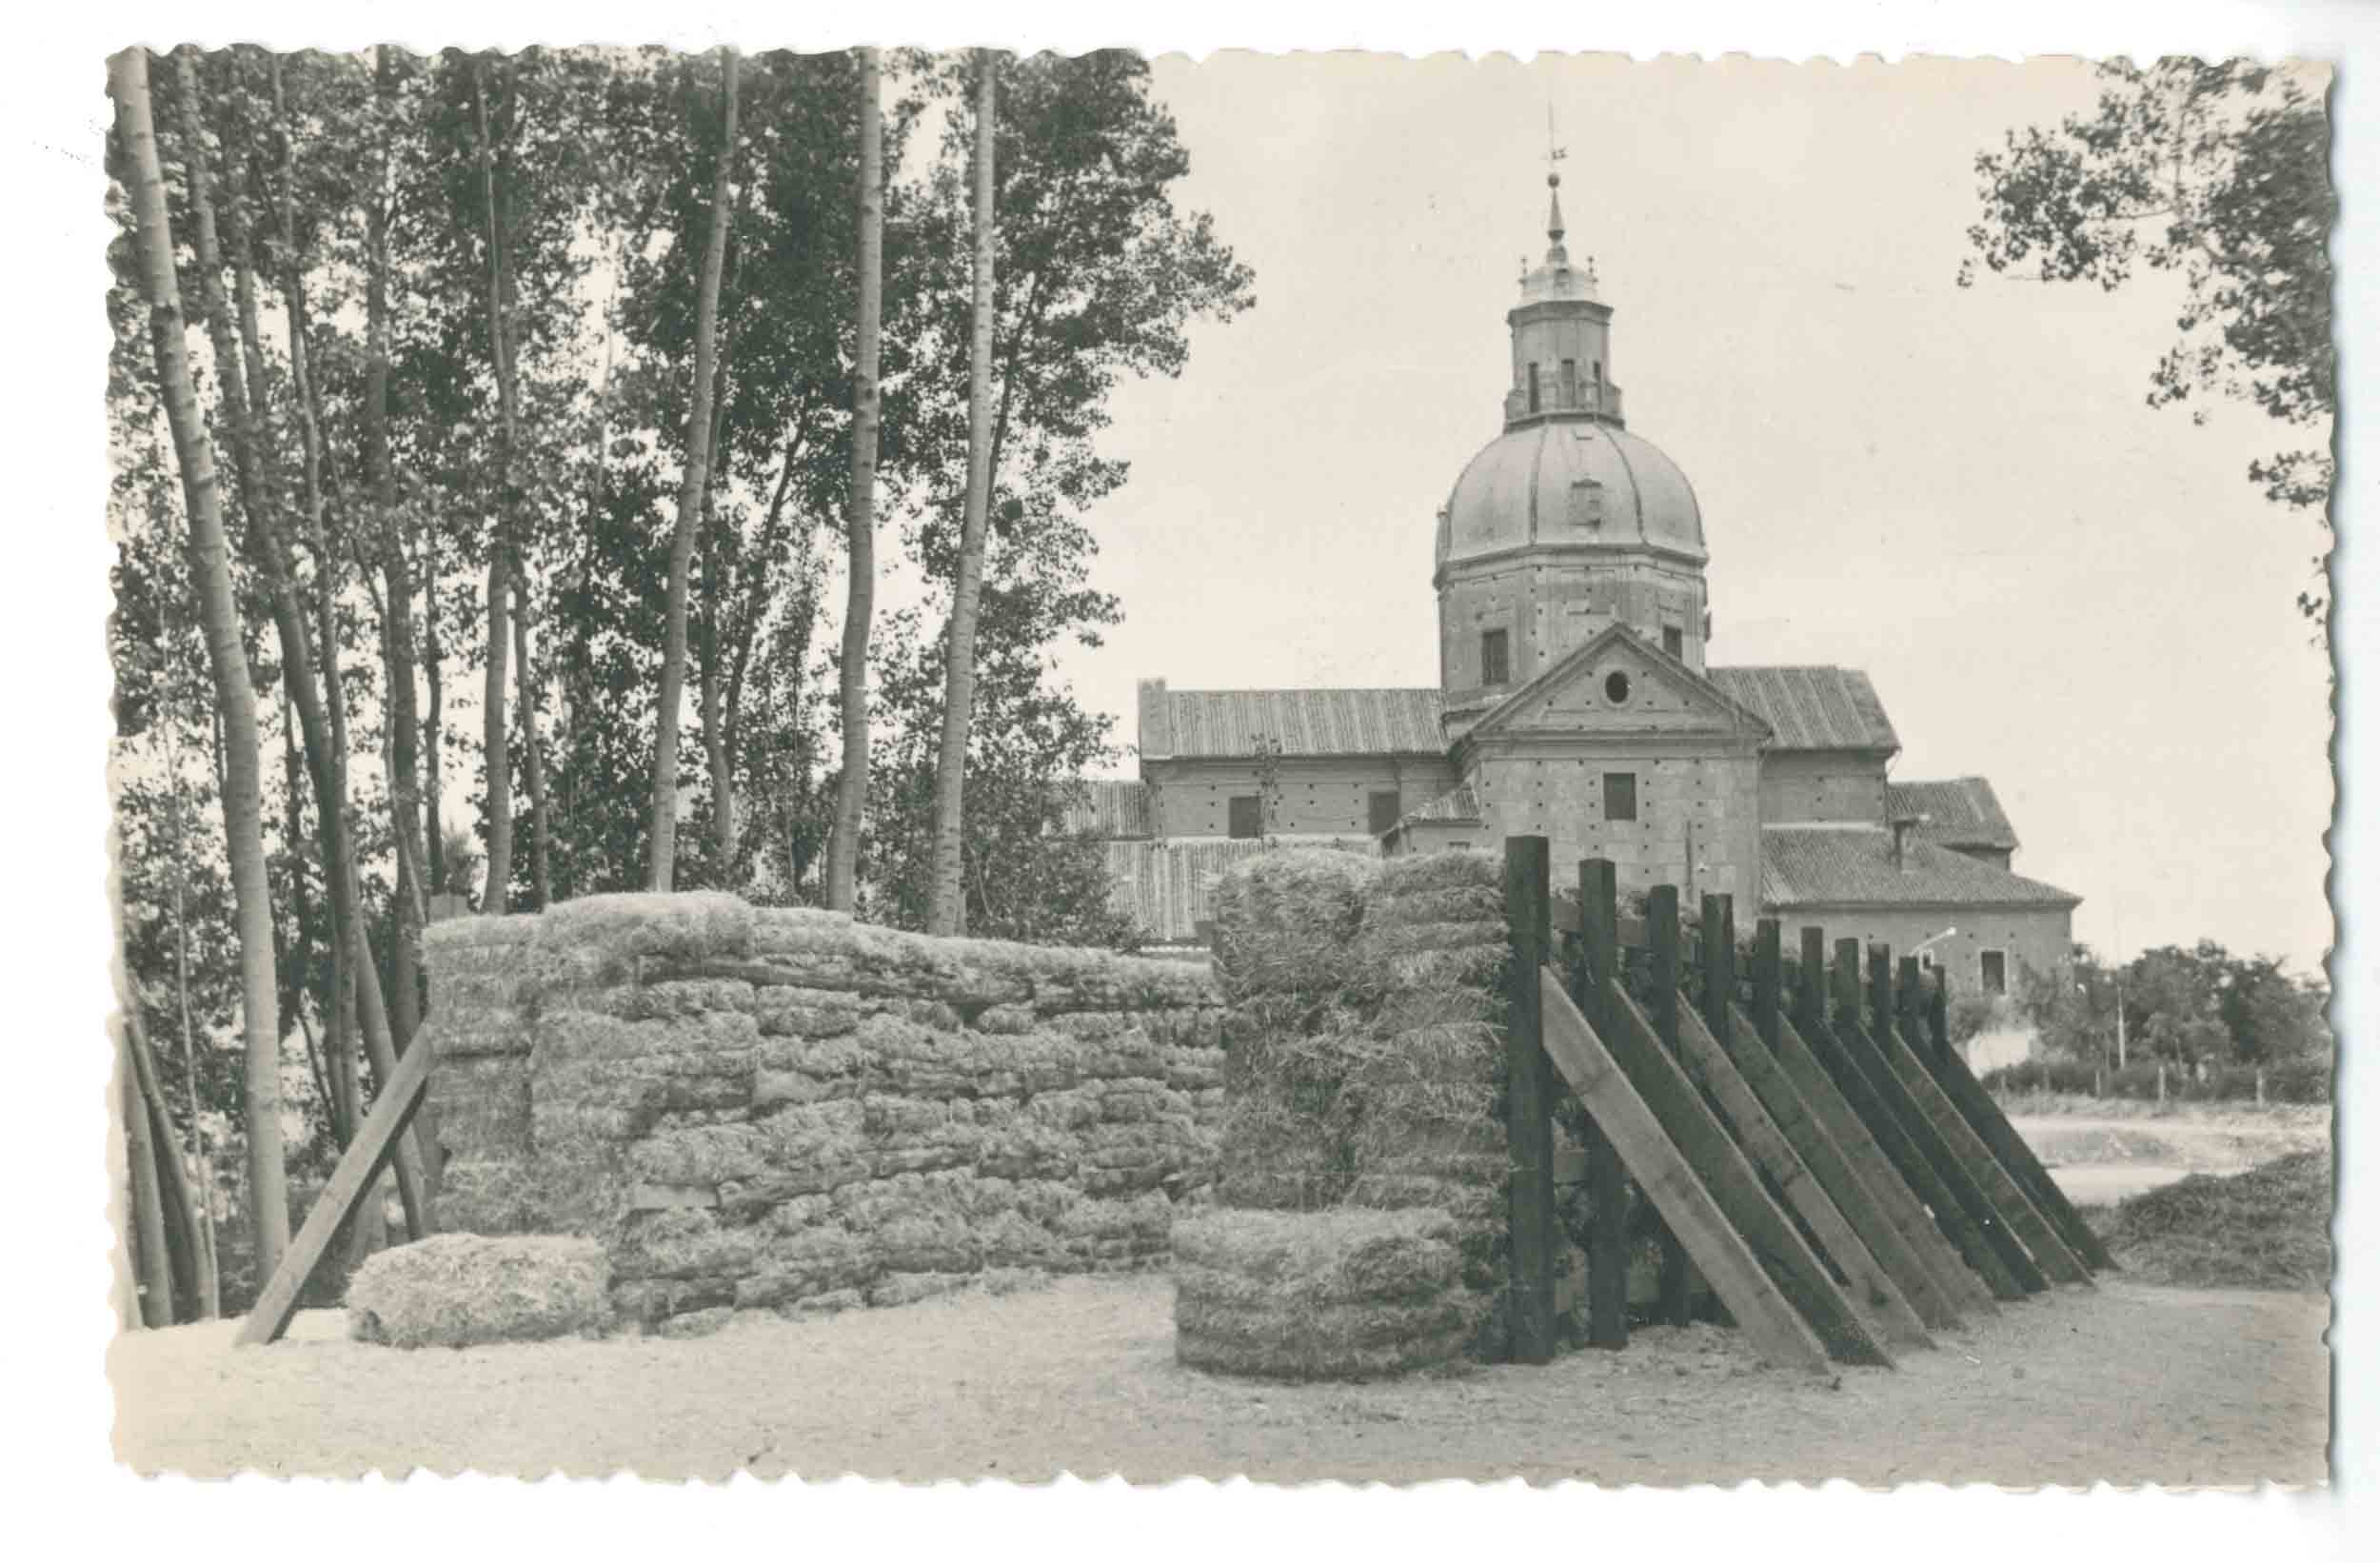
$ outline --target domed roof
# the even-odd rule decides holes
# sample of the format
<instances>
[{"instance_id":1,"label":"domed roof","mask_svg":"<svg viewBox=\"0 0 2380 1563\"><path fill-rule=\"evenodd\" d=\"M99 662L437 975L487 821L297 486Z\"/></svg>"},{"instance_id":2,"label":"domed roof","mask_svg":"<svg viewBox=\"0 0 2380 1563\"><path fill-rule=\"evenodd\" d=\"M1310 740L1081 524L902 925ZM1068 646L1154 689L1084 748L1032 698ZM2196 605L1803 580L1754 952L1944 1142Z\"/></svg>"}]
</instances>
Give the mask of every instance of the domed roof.
<instances>
[{"instance_id":1,"label":"domed roof","mask_svg":"<svg viewBox=\"0 0 2380 1563\"><path fill-rule=\"evenodd\" d=\"M1677 465L1647 440L1594 418L1548 418L1510 429L1473 458L1455 485L1438 527L1437 558L1439 566L1537 544L1651 547L1707 563L1701 517L1693 488Z\"/></svg>"}]
</instances>

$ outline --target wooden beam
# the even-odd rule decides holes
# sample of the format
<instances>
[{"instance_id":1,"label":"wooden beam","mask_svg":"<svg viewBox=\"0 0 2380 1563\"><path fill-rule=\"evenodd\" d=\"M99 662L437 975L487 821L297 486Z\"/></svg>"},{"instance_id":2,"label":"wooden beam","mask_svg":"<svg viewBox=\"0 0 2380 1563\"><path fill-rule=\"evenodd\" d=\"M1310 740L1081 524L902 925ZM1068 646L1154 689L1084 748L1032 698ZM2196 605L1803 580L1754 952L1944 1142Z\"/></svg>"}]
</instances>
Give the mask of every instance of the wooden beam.
<instances>
[{"instance_id":1,"label":"wooden beam","mask_svg":"<svg viewBox=\"0 0 2380 1563\"><path fill-rule=\"evenodd\" d=\"M2021 1241L2044 1277L2062 1284L2091 1284L2089 1268L2062 1239L1952 1100L1905 1039L1888 1030L1874 1039L1880 1054L1987 1198L2003 1224Z\"/></svg>"},{"instance_id":2,"label":"wooden beam","mask_svg":"<svg viewBox=\"0 0 2380 1563\"><path fill-rule=\"evenodd\" d=\"M1933 1344L1924 1324L1889 1270L1880 1263L1858 1234L1828 1183L1842 1189L1845 1199L1866 1200L1865 1192L1839 1177L1818 1177L1802 1146L1820 1156L1814 1124L1771 1058L1754 1043L1757 1059L1743 1054L1743 1070L1718 1042L1700 1015L1688 1012L1681 1024L1682 1060L1688 1076L1712 1098L1746 1157L1769 1177L1775 1192L1807 1227L1822 1255L1843 1277L1838 1287L1859 1316L1880 1355L1887 1344L1922 1348ZM1755 1090L1747 1075L1761 1068L1772 1095ZM1829 1165L1831 1175L1842 1170L1838 1158ZM1796 1126L1790 1134L1783 1125L1787 1118ZM1775 1099L1779 1112L1771 1112L1768 1100Z\"/></svg>"},{"instance_id":3,"label":"wooden beam","mask_svg":"<svg viewBox=\"0 0 2380 1563\"><path fill-rule=\"evenodd\" d=\"M1728 1217L1598 1035L1562 991L1552 973L1541 974L1546 1052L1604 1136L1616 1145L1648 1198L1694 1256L1756 1351L1772 1364L1823 1373L1829 1368L1826 1350Z\"/></svg>"},{"instance_id":4,"label":"wooden beam","mask_svg":"<svg viewBox=\"0 0 2380 1563\"><path fill-rule=\"evenodd\" d=\"M1884 1151L1915 1197L1923 1204L1943 1239L1959 1253L1965 1271L1976 1279L1988 1297L1996 1301L2021 1298L2026 1292L2001 1262L1920 1143L1911 1120L1884 1092L1830 1020L1825 994L1828 971L1823 945L1812 948L1815 930L1805 930L1802 1005L1795 1022L1807 1045ZM1855 992L1855 981L1847 985L1840 961L1833 970L1837 997Z\"/></svg>"},{"instance_id":5,"label":"wooden beam","mask_svg":"<svg viewBox=\"0 0 2380 1563\"><path fill-rule=\"evenodd\" d=\"M1933 1061L1934 1075L1975 1132L2033 1197L2036 1207L2053 1224L2073 1253L2095 1271L2117 1268L2102 1241L2082 1217L2022 1136L2018 1134L1954 1048L1943 1048Z\"/></svg>"},{"instance_id":6,"label":"wooden beam","mask_svg":"<svg viewBox=\"0 0 2380 1563\"><path fill-rule=\"evenodd\" d=\"M1783 1209L1770 1197L1754 1167L1676 1059L1662 1047L1648 1019L1625 992L1615 992L1611 1007L1612 1026L1599 1035L1673 1141L1770 1275L1838 1360L1887 1366L1891 1359Z\"/></svg>"},{"instance_id":7,"label":"wooden beam","mask_svg":"<svg viewBox=\"0 0 2380 1563\"><path fill-rule=\"evenodd\" d=\"M1553 1181L1553 1068L1543 1047L1539 974L1551 953L1550 845L1543 836L1517 836L1506 840L1504 882L1510 943L1507 1016L1507 1126L1511 1174L1510 1207L1512 1252L1510 1352L1515 1361L1536 1364L1551 1361L1555 1348L1554 1271L1557 1227Z\"/></svg>"},{"instance_id":8,"label":"wooden beam","mask_svg":"<svg viewBox=\"0 0 2380 1563\"><path fill-rule=\"evenodd\" d=\"M387 1164L426 1095L426 1086L437 1055L427 1028L424 1028L382 1085L377 1099L313 1206L304 1225L242 1326L237 1345L270 1344L285 1333L302 1290L323 1259L359 1196L373 1184Z\"/></svg>"},{"instance_id":9,"label":"wooden beam","mask_svg":"<svg viewBox=\"0 0 2380 1563\"><path fill-rule=\"evenodd\" d=\"M1903 1291L1930 1327L1954 1328L1967 1313L1994 1313L1996 1306L1989 1289L1944 1234L1888 1153L1792 1021L1780 1019L1776 1060L1854 1168L1870 1196L1875 1216L1894 1231L1923 1271L1925 1284L1914 1287L1904 1276Z\"/></svg>"},{"instance_id":10,"label":"wooden beam","mask_svg":"<svg viewBox=\"0 0 2380 1563\"><path fill-rule=\"evenodd\" d=\"M1676 887L1662 883L1648 891L1646 922L1652 972L1652 993L1649 1012L1652 1028L1659 1042L1673 1058L1676 1055L1680 968L1680 933ZM1690 1323L1694 1270L1677 1236L1664 1228L1660 1235L1660 1259L1657 1310L1659 1318L1675 1326ZM1606 1037L1620 1027L1618 1016L1607 1013Z\"/></svg>"},{"instance_id":11,"label":"wooden beam","mask_svg":"<svg viewBox=\"0 0 2380 1563\"><path fill-rule=\"evenodd\" d=\"M1587 1121L1586 1181L1591 1220L1586 1263L1586 1294L1589 1346L1615 1351L1627 1345L1628 1179L1623 1158L1612 1138L1590 1114ZM1609 1024L1602 1018L1605 995L1617 985L1618 932L1616 864L1605 859L1589 859L1579 864L1579 900L1582 912L1579 1007L1592 1024Z\"/></svg>"},{"instance_id":12,"label":"wooden beam","mask_svg":"<svg viewBox=\"0 0 2380 1563\"><path fill-rule=\"evenodd\" d=\"M2018 1287L2018 1296L2046 1290L2050 1282L1978 1184L1974 1175L1944 1139L1942 1131L1910 1091L1876 1042L1869 1022L1863 1019L1859 982L1860 950L1856 940L1837 941L1837 971L1847 1000L1834 1032L1836 1038L1906 1129L2009 1279ZM1878 989L1875 964L1871 962L1868 994L1871 1009ZM1994 1295L2005 1295L1995 1281Z\"/></svg>"}]
</instances>

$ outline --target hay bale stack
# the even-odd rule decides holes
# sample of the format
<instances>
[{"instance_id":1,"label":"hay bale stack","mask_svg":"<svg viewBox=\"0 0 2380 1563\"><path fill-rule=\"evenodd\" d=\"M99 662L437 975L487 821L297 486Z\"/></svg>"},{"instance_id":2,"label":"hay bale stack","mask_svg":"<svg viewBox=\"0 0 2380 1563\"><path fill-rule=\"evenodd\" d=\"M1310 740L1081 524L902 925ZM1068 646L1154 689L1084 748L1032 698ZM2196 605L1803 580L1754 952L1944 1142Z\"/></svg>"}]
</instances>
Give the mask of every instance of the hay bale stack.
<instances>
[{"instance_id":1,"label":"hay bale stack","mask_svg":"<svg viewBox=\"0 0 2380 1563\"><path fill-rule=\"evenodd\" d=\"M354 1276L347 1293L348 1334L358 1341L401 1347L463 1346L600 1333L610 1325L609 1263L602 1245L592 1239L551 1237L483 1237L447 1233L385 1251L370 1257Z\"/></svg>"},{"instance_id":2,"label":"hay bale stack","mask_svg":"<svg viewBox=\"0 0 2380 1563\"><path fill-rule=\"evenodd\" d=\"M437 1051L438 1062L426 1086L426 1113L416 1123L431 1122L446 1158L435 1209L440 1229L494 1234L537 1230L544 1203L533 1160L530 1124L531 1021L538 984L534 943L541 921L535 915L455 918L428 926L422 935L426 960L436 976L433 1001L420 1033Z\"/></svg>"},{"instance_id":3,"label":"hay bale stack","mask_svg":"<svg viewBox=\"0 0 2380 1563\"><path fill-rule=\"evenodd\" d=\"M1360 1051L1364 1023L1358 1010L1363 984L1350 979L1366 889L1378 873L1378 862L1330 849L1290 849L1262 853L1232 867L1215 889L1215 978L1227 1001L1218 1199L1228 1208L1260 1210L1315 1210L1338 1203L1352 1181L1351 1121L1343 1089L1352 1058Z\"/></svg>"},{"instance_id":4,"label":"hay bale stack","mask_svg":"<svg viewBox=\"0 0 2380 1563\"><path fill-rule=\"evenodd\" d=\"M1291 1380L1378 1378L1442 1367L1459 1360L1475 1335L1486 1300L1462 1284L1460 1260L1447 1218L1438 1213L1341 1210L1308 1213L1217 1211L1178 1219L1173 1232L1177 1357L1184 1365L1212 1372Z\"/></svg>"},{"instance_id":5,"label":"hay bale stack","mask_svg":"<svg viewBox=\"0 0 2380 1563\"><path fill-rule=\"evenodd\" d=\"M1509 1281L1509 1155L1504 1121L1504 976L1509 955L1500 859L1493 855L1453 852L1390 861L1368 892L1362 916L1361 959L1382 987L1370 1039L1351 1067L1349 1092L1354 1110L1350 1205L1378 1210L1433 1209L1446 1213L1462 1263L1464 1286L1484 1302L1500 1302ZM1475 1354L1492 1358L1499 1353L1502 1309L1483 1306Z\"/></svg>"}]
</instances>

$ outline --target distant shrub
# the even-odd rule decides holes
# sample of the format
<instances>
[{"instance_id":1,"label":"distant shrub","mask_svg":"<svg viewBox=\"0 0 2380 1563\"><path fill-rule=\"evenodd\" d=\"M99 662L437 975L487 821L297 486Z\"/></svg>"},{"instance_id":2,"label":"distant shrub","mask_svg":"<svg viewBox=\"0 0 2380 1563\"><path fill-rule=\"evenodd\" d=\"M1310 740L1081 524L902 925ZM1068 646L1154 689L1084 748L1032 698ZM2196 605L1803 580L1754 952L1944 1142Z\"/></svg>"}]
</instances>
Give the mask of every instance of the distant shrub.
<instances>
[{"instance_id":1,"label":"distant shrub","mask_svg":"<svg viewBox=\"0 0 2380 1563\"><path fill-rule=\"evenodd\" d=\"M2075 1059L2031 1059L1989 1072L1981 1081L1989 1090L2003 1095L2035 1093L2099 1096L2104 1098L2153 1101L2158 1098L2158 1065L2153 1061L2132 1063L2121 1069L2105 1069ZM2202 1078L2192 1072L2169 1063L2165 1072L2165 1096L2169 1101L2254 1101L2257 1067L2248 1064L2210 1065ZM2327 1060L2266 1066L2265 1099L2270 1103L2319 1104L2331 1100L2332 1074Z\"/></svg>"}]
</instances>

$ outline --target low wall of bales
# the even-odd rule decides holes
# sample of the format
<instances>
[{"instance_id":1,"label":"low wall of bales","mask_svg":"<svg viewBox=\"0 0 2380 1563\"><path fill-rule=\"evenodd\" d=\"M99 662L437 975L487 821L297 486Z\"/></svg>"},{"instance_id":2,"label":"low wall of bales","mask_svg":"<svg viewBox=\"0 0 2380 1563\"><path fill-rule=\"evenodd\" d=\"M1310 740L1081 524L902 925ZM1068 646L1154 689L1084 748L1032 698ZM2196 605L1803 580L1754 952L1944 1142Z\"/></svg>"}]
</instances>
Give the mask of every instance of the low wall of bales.
<instances>
[{"instance_id":1,"label":"low wall of bales","mask_svg":"<svg viewBox=\"0 0 2380 1563\"><path fill-rule=\"evenodd\" d=\"M1119 1270L1164 1261L1174 1204L1200 1197L1213 1179L1222 1099L1220 997L1203 968L1098 952L909 935L811 910L757 909L728 895L589 897L537 915L451 920L424 936L433 999L427 1032L441 1052L429 1099L446 1159L436 1213L442 1231L584 1235L604 1243L616 1311L651 1325L743 1307L799 1313L900 1303L969 1284L1000 1285L1029 1274Z\"/></svg>"},{"instance_id":2,"label":"low wall of bales","mask_svg":"<svg viewBox=\"0 0 2380 1563\"><path fill-rule=\"evenodd\" d=\"M1500 855L1454 852L1378 861L1320 851L1282 851L1237 866L1216 890L1215 975L1226 1000L1228 1053L1219 1204L1228 1211L1444 1213L1432 1233L1456 1252L1471 1326L1462 1355L1499 1360L1508 1338L1510 1161L1505 1127L1505 975L1510 954ZM1208 1349L1184 1337L1186 1355Z\"/></svg>"}]
</instances>

